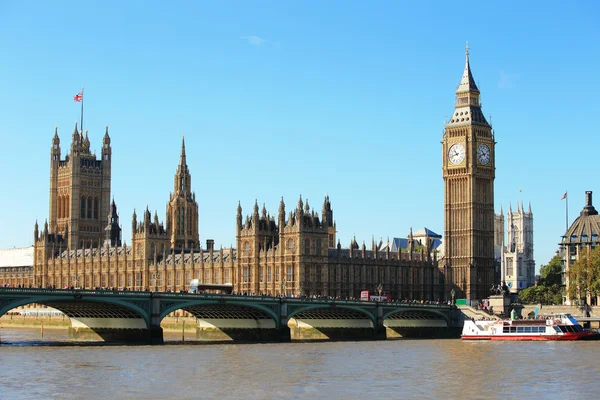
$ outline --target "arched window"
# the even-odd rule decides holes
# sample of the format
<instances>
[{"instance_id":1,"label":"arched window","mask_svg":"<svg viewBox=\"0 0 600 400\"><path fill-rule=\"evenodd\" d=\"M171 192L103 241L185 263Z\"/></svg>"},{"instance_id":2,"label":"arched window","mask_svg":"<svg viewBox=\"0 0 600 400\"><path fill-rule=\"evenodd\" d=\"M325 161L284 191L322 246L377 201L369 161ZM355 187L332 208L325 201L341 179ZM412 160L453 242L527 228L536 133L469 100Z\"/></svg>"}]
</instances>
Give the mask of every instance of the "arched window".
<instances>
[{"instance_id":1,"label":"arched window","mask_svg":"<svg viewBox=\"0 0 600 400\"><path fill-rule=\"evenodd\" d=\"M62 203L63 199L62 196L59 196L57 202L57 216L58 218L62 218Z\"/></svg>"},{"instance_id":2,"label":"arched window","mask_svg":"<svg viewBox=\"0 0 600 400\"><path fill-rule=\"evenodd\" d=\"M98 197L95 197L94 200L94 207L93 211L94 219L97 220L98 220L98 216L99 202Z\"/></svg>"},{"instance_id":3,"label":"arched window","mask_svg":"<svg viewBox=\"0 0 600 400\"><path fill-rule=\"evenodd\" d=\"M88 219L91 219L92 217L92 206L93 206L92 202L92 198L88 196L87 201L86 214Z\"/></svg>"},{"instance_id":4,"label":"arched window","mask_svg":"<svg viewBox=\"0 0 600 400\"><path fill-rule=\"evenodd\" d=\"M86 216L86 201L85 197L82 196L81 198L80 205L80 218L85 218Z\"/></svg>"},{"instance_id":5,"label":"arched window","mask_svg":"<svg viewBox=\"0 0 600 400\"><path fill-rule=\"evenodd\" d=\"M154 257L155 251L155 245L156 244L152 243L150 249L150 257Z\"/></svg>"},{"instance_id":6,"label":"arched window","mask_svg":"<svg viewBox=\"0 0 600 400\"><path fill-rule=\"evenodd\" d=\"M64 217L67 218L70 216L70 211L69 213L70 207L70 196L68 195L65 196L64 209Z\"/></svg>"}]
</instances>

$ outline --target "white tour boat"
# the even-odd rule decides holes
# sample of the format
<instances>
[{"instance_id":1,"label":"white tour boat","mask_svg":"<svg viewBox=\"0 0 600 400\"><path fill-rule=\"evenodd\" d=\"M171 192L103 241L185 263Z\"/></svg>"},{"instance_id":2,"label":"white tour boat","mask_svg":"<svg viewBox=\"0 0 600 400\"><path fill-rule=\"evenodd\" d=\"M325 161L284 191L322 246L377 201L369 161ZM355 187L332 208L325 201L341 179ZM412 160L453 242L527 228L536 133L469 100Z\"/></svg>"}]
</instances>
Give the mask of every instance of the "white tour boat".
<instances>
[{"instance_id":1,"label":"white tour boat","mask_svg":"<svg viewBox=\"0 0 600 400\"><path fill-rule=\"evenodd\" d=\"M562 314L534 319L496 320L465 320L462 335L462 340L516 340L520 341L547 340L567 340L598 339L599 333L586 330L569 314Z\"/></svg>"}]
</instances>

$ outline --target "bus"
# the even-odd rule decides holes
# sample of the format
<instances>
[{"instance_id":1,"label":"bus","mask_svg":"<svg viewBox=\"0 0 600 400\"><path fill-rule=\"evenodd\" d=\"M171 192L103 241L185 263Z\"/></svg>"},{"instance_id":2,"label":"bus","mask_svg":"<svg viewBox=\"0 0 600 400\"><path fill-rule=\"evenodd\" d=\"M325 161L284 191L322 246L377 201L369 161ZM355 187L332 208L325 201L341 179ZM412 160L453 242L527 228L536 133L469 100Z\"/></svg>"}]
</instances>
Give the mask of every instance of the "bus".
<instances>
[{"instance_id":1,"label":"bus","mask_svg":"<svg viewBox=\"0 0 600 400\"><path fill-rule=\"evenodd\" d=\"M189 289L190 293L203 293L226 294L232 294L233 290L233 284L229 283L221 284L216 284L200 283L199 279L194 279L190 281Z\"/></svg>"},{"instance_id":2,"label":"bus","mask_svg":"<svg viewBox=\"0 0 600 400\"><path fill-rule=\"evenodd\" d=\"M369 301L390 301L391 299L391 294L387 291L376 292L374 291L363 290L361 293L360 299L362 300Z\"/></svg>"}]
</instances>

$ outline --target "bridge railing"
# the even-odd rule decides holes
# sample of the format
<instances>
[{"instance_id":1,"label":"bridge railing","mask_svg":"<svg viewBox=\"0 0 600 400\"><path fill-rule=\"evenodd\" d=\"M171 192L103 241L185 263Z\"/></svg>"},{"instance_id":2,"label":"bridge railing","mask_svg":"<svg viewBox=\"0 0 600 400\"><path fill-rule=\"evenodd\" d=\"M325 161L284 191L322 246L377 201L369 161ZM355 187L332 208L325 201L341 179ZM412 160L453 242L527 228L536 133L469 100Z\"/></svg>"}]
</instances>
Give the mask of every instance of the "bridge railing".
<instances>
[{"instance_id":1,"label":"bridge railing","mask_svg":"<svg viewBox=\"0 0 600 400\"><path fill-rule=\"evenodd\" d=\"M361 300L325 298L297 297L285 297L264 295L254 296L235 294L223 294L175 292L157 292L141 291L98 289L59 289L37 288L22 288L0 287L0 292L4 292L30 294L63 294L82 295L111 296L115 295L120 296L149 298L156 297L166 298L189 299L205 298L218 300L229 299L241 299L252 302L253 301L260 302L269 301L293 303L332 304L341 304L365 306L374 305L372 306L380 305L386 307L396 307L400 306L405 307L426 308L451 309L457 306L445 304L430 304L418 302L404 301L382 301L384 302Z\"/></svg>"}]
</instances>

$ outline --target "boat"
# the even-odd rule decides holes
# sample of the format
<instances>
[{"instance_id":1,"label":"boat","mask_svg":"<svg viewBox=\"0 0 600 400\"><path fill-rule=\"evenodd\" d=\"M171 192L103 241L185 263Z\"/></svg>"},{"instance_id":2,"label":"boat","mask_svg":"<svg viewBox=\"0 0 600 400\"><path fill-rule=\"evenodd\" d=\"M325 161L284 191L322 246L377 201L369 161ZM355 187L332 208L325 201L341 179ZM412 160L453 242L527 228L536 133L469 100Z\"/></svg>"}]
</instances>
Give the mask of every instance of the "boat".
<instances>
[{"instance_id":1,"label":"boat","mask_svg":"<svg viewBox=\"0 0 600 400\"><path fill-rule=\"evenodd\" d=\"M559 314L536 319L494 320L465 320L461 338L464 340L481 340L524 341L569 340L581 340L600 339L600 333L585 329L569 314Z\"/></svg>"}]
</instances>

